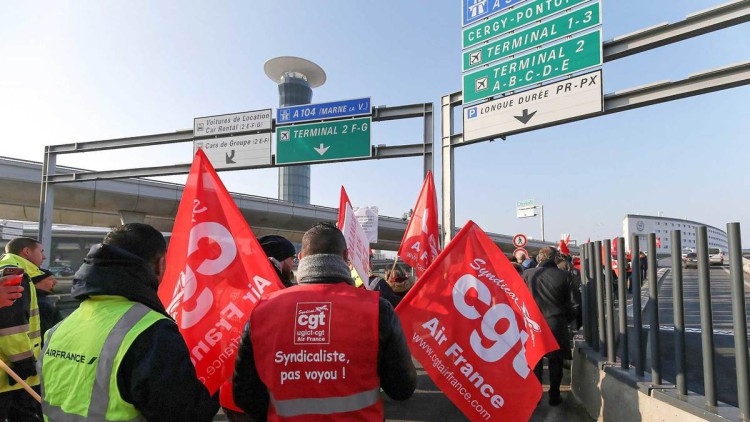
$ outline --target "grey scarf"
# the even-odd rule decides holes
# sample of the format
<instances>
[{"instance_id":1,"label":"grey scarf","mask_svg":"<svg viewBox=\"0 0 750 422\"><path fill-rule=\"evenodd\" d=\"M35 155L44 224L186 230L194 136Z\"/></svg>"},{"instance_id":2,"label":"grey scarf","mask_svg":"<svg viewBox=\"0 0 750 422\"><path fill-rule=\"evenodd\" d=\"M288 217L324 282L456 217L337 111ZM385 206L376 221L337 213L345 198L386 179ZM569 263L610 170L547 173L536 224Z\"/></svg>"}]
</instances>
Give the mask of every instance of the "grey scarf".
<instances>
[{"instance_id":1,"label":"grey scarf","mask_svg":"<svg viewBox=\"0 0 750 422\"><path fill-rule=\"evenodd\" d=\"M296 273L299 284L331 283L334 282L346 282L353 285L354 283L351 277L351 272L347 263L340 255L330 254L317 254L303 257L299 262L298 269Z\"/></svg>"}]
</instances>

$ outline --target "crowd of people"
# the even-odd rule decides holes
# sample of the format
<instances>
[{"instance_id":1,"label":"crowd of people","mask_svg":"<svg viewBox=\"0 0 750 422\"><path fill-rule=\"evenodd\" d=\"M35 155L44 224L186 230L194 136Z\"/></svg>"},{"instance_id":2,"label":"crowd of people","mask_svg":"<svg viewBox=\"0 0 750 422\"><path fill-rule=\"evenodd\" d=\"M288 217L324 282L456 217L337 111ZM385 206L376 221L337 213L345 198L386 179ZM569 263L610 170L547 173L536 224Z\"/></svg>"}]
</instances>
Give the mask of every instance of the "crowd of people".
<instances>
[{"instance_id":1,"label":"crowd of people","mask_svg":"<svg viewBox=\"0 0 750 422\"><path fill-rule=\"evenodd\" d=\"M324 415L348 419L383 420L380 390L395 400L409 399L416 387L416 372L395 308L414 284L414 278L395 266L381 277L371 273L367 288L356 288L346 259L347 251L343 234L331 223L318 223L304 234L299 255L290 241L275 234L258 239L285 289L263 296L249 317L242 336L232 380L213 396L198 379L186 343L156 293L166 267L166 241L161 233L147 224L130 223L115 228L89 252L74 277L71 295L81 305L65 320L49 297L58 281L51 272L40 267L46 258L41 244L34 239L22 237L9 241L0 260L0 268L23 268L21 283L7 283L13 276L0 277L0 357L9 370L0 371L0 421L29 421L50 420L157 420L210 421L221 406L230 421L252 421ZM547 355L550 375L550 405L559 405L563 360L570 358L569 324L580 327L580 280L571 258L561 254L554 248L542 248L536 257L516 256L511 258L542 312L561 349ZM328 384L326 388L314 388L308 383L285 382L278 374L301 369L278 356L293 356L301 349L294 336L296 307L301 302L320 305L315 310L325 314L336 335L326 339L327 348L346 358L347 381ZM541 381L543 361L533 369ZM21 384L41 395L41 404ZM21 383L8 373L16 374Z\"/></svg>"},{"instance_id":2,"label":"crowd of people","mask_svg":"<svg viewBox=\"0 0 750 422\"><path fill-rule=\"evenodd\" d=\"M580 274L574 265L572 256L561 254L555 247L543 247L535 257L528 257L522 253L518 253L510 259L529 289L553 334L560 348L555 351L548 353L545 357L548 363L549 379L549 405L554 406L561 404L562 400L560 390L563 374L563 361L572 359L570 333L571 323L575 331L582 326L580 279ZM540 360L534 369L535 374L542 383L543 371L543 360Z\"/></svg>"},{"instance_id":3,"label":"crowd of people","mask_svg":"<svg viewBox=\"0 0 750 422\"><path fill-rule=\"evenodd\" d=\"M71 296L82 303L65 320L47 297L57 283L53 275L40 267L46 258L41 243L31 238L16 238L7 244L0 266L24 269L20 284L8 283L13 276L0 277L0 358L8 370L0 370L0 421L112 420L211 421L221 405L231 421L324 415L347 419L383 419L380 389L396 401L410 398L416 387L416 371L394 306L400 299L386 280L373 280L380 285L379 292L355 288L346 260L347 252L343 234L332 224L320 223L304 234L300 255L286 238L273 235L257 239L286 289L263 297L248 320L238 353L229 399L223 399L221 390L212 396L196 375L186 343L158 297L157 290L166 268L166 241L161 233L147 224L131 223L114 228L99 245L92 248L74 277ZM276 375L283 369L274 357L278 350L293 354L298 348L291 334L295 327L294 305L302 300L337 308L328 323L333 335L327 347L346 358L347 382L338 382L312 392L307 384L279 383ZM398 273L389 277L398 283L405 282ZM41 397L41 404L22 384ZM299 256L296 278L292 270Z\"/></svg>"}]
</instances>

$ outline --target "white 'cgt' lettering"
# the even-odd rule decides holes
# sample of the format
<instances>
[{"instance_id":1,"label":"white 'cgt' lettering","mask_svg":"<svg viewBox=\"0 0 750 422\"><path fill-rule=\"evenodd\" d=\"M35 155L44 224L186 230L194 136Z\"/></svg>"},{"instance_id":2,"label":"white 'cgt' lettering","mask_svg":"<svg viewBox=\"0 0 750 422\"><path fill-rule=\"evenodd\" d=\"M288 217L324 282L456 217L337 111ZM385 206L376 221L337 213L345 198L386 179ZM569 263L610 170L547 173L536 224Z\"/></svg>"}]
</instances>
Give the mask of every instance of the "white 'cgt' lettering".
<instances>
[{"instance_id":1,"label":"white 'cgt' lettering","mask_svg":"<svg viewBox=\"0 0 750 422\"><path fill-rule=\"evenodd\" d=\"M167 309L171 316L180 323L182 329L190 328L200 322L212 307L213 301L213 293L209 288L204 287L198 291L198 285L193 269L188 266L180 274L180 278L176 284L172 301ZM231 234L223 225L213 222L204 222L195 225L191 230L188 245L188 256L197 250L199 242L203 239L207 238L215 242L220 246L221 252L219 256L213 259L204 259L195 271L200 274L208 276L215 275L225 270L235 259L237 252L236 246ZM194 298L195 305L190 310L185 304ZM178 317L180 304L182 304L180 317Z\"/></svg>"},{"instance_id":2,"label":"white 'cgt' lettering","mask_svg":"<svg viewBox=\"0 0 750 422\"><path fill-rule=\"evenodd\" d=\"M505 356L520 339L521 348L513 360L513 368L523 379L529 375L530 371L525 355L525 343L528 338L526 331L519 331L514 312L511 307L504 303L498 303L488 309L483 316L475 307L467 303L466 296L471 289L475 290L479 301L488 305L491 303L492 294L484 283L471 274L465 274L459 278L454 286L452 293L454 306L465 317L471 320L482 318L481 333L477 330L473 330L470 337L470 344L475 353L486 362L496 362ZM508 327L502 334L496 331L497 323L504 319L508 321ZM482 343L483 338L495 342L489 347L484 347Z\"/></svg>"}]
</instances>

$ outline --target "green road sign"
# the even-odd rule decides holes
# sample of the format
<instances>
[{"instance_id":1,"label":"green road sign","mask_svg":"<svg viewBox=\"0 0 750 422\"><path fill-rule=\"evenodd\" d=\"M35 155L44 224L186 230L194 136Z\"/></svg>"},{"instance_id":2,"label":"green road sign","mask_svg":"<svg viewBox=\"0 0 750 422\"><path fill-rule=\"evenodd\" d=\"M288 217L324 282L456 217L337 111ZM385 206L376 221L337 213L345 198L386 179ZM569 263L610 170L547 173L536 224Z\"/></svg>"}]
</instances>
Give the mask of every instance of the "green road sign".
<instances>
[{"instance_id":1,"label":"green road sign","mask_svg":"<svg viewBox=\"0 0 750 422\"><path fill-rule=\"evenodd\" d=\"M463 97L464 104L498 95L503 93L579 71L602 64L601 29L597 31L579 36L567 41L509 60L483 70L463 76Z\"/></svg>"},{"instance_id":2,"label":"green road sign","mask_svg":"<svg viewBox=\"0 0 750 422\"><path fill-rule=\"evenodd\" d=\"M588 0L535 0L500 14L478 25L467 28L463 30L463 39L462 48L467 48L495 37L514 29L537 21L551 15L569 8Z\"/></svg>"},{"instance_id":3,"label":"green road sign","mask_svg":"<svg viewBox=\"0 0 750 422\"><path fill-rule=\"evenodd\" d=\"M276 164L286 164L344 159L371 156L371 140L370 135L371 117L317 123L303 124L281 127L276 129L276 143L277 147Z\"/></svg>"},{"instance_id":4,"label":"green road sign","mask_svg":"<svg viewBox=\"0 0 750 422\"><path fill-rule=\"evenodd\" d=\"M463 71L493 62L517 53L564 37L595 26L600 24L600 3L597 2L583 8L521 31L505 36L476 49L463 53Z\"/></svg>"}]
</instances>

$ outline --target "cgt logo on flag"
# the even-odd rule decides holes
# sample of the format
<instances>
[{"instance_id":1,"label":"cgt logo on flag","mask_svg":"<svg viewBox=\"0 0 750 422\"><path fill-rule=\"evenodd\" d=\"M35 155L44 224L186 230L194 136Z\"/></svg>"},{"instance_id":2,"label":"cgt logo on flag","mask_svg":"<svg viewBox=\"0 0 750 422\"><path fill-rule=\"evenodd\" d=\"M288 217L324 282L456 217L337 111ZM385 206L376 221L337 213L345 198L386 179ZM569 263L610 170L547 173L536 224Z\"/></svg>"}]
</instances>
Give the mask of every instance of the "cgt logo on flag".
<instances>
[{"instance_id":1,"label":"cgt logo on flag","mask_svg":"<svg viewBox=\"0 0 750 422\"><path fill-rule=\"evenodd\" d=\"M319 344L330 344L330 327L332 308L332 302L301 302L296 305L295 326L295 337L294 344L300 345Z\"/></svg>"},{"instance_id":2,"label":"cgt logo on flag","mask_svg":"<svg viewBox=\"0 0 750 422\"><path fill-rule=\"evenodd\" d=\"M527 287L503 253L479 227L469 221L433 264L426 271L396 309L402 323L412 354L423 366L430 377L446 396L471 420L528 420L542 394L541 385L531 370L545 354L558 348L553 335Z\"/></svg>"}]
</instances>

